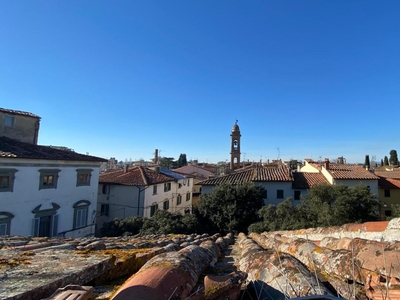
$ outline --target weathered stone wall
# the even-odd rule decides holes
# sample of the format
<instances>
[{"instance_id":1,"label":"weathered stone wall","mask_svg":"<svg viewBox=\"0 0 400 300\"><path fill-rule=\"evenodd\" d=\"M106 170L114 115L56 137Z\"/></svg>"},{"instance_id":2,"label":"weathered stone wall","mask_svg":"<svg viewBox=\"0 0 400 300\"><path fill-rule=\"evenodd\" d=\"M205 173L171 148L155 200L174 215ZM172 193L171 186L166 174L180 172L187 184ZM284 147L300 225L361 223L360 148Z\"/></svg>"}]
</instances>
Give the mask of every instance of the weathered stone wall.
<instances>
[{"instance_id":1,"label":"weathered stone wall","mask_svg":"<svg viewBox=\"0 0 400 300\"><path fill-rule=\"evenodd\" d=\"M37 144L38 138L39 127L40 119L34 117L22 115L14 114L7 113L0 111L0 136L4 136L24 142L33 144ZM9 127L5 126L3 120L6 115L9 116L14 117L14 127Z\"/></svg>"}]
</instances>

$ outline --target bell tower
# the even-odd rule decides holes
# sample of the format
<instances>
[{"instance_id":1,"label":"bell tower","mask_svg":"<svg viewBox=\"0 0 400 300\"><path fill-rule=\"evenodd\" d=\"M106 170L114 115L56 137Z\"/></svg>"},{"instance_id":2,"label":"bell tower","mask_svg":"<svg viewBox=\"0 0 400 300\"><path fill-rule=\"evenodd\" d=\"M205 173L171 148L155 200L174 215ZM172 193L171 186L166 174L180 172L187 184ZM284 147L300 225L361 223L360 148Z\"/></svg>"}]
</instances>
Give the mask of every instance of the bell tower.
<instances>
[{"instance_id":1,"label":"bell tower","mask_svg":"<svg viewBox=\"0 0 400 300\"><path fill-rule=\"evenodd\" d=\"M231 150L230 155L231 153L230 169L233 170L239 168L240 168L240 140L241 136L239 127L237 124L238 120L237 119L233 127L230 135L231 137Z\"/></svg>"}]
</instances>

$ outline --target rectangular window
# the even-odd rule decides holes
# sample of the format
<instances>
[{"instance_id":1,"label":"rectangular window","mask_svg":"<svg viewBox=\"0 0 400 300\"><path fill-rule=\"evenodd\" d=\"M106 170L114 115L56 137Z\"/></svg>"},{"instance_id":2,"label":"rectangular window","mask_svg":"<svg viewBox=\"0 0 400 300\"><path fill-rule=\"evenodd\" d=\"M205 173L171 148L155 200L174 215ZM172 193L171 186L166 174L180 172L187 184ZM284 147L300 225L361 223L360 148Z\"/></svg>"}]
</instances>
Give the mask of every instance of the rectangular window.
<instances>
[{"instance_id":1,"label":"rectangular window","mask_svg":"<svg viewBox=\"0 0 400 300\"><path fill-rule=\"evenodd\" d=\"M190 178L188 178L188 186L190 186Z\"/></svg>"},{"instance_id":2,"label":"rectangular window","mask_svg":"<svg viewBox=\"0 0 400 300\"><path fill-rule=\"evenodd\" d=\"M73 228L78 228L85 227L87 224L88 209L87 208L84 208L80 209L76 209L75 212L75 227Z\"/></svg>"},{"instance_id":3,"label":"rectangular window","mask_svg":"<svg viewBox=\"0 0 400 300\"><path fill-rule=\"evenodd\" d=\"M152 205L150 208L150 217L152 217L158 209L158 204L154 204L156 205Z\"/></svg>"},{"instance_id":4,"label":"rectangular window","mask_svg":"<svg viewBox=\"0 0 400 300\"><path fill-rule=\"evenodd\" d=\"M263 199L267 199L268 194L266 189L265 188L262 195Z\"/></svg>"},{"instance_id":5,"label":"rectangular window","mask_svg":"<svg viewBox=\"0 0 400 300\"><path fill-rule=\"evenodd\" d=\"M100 215L103 216L109 216L109 204L101 204L101 210Z\"/></svg>"},{"instance_id":6,"label":"rectangular window","mask_svg":"<svg viewBox=\"0 0 400 300\"><path fill-rule=\"evenodd\" d=\"M0 236L8 235L7 227L7 223L0 223Z\"/></svg>"},{"instance_id":7,"label":"rectangular window","mask_svg":"<svg viewBox=\"0 0 400 300\"><path fill-rule=\"evenodd\" d=\"M301 191L294 191L294 200L300 200Z\"/></svg>"},{"instance_id":8,"label":"rectangular window","mask_svg":"<svg viewBox=\"0 0 400 300\"><path fill-rule=\"evenodd\" d=\"M390 197L390 190L384 190L384 197Z\"/></svg>"},{"instance_id":9,"label":"rectangular window","mask_svg":"<svg viewBox=\"0 0 400 300\"><path fill-rule=\"evenodd\" d=\"M103 184L102 187L102 194L109 194L110 188L110 186L105 184Z\"/></svg>"},{"instance_id":10,"label":"rectangular window","mask_svg":"<svg viewBox=\"0 0 400 300\"><path fill-rule=\"evenodd\" d=\"M153 185L153 195L157 194L157 185Z\"/></svg>"},{"instance_id":11,"label":"rectangular window","mask_svg":"<svg viewBox=\"0 0 400 300\"><path fill-rule=\"evenodd\" d=\"M178 188L182 188L182 184L180 183L178 183Z\"/></svg>"},{"instance_id":12,"label":"rectangular window","mask_svg":"<svg viewBox=\"0 0 400 300\"><path fill-rule=\"evenodd\" d=\"M57 174L61 171L58 169L40 169L39 172L40 172L39 189L39 190L44 189L52 189L52 188L56 189L57 187L58 179L59 175Z\"/></svg>"},{"instance_id":13,"label":"rectangular window","mask_svg":"<svg viewBox=\"0 0 400 300\"><path fill-rule=\"evenodd\" d=\"M169 201L167 200L168 201L164 201L163 204L163 208L164 210L168 210L169 208Z\"/></svg>"},{"instance_id":14,"label":"rectangular window","mask_svg":"<svg viewBox=\"0 0 400 300\"><path fill-rule=\"evenodd\" d=\"M14 127L15 119L13 116L5 116L4 119L4 123L5 127Z\"/></svg>"},{"instance_id":15,"label":"rectangular window","mask_svg":"<svg viewBox=\"0 0 400 300\"><path fill-rule=\"evenodd\" d=\"M385 210L385 216L390 217L392 215L392 211L390 210Z\"/></svg>"},{"instance_id":16,"label":"rectangular window","mask_svg":"<svg viewBox=\"0 0 400 300\"><path fill-rule=\"evenodd\" d=\"M180 205L182 202L182 196L179 194L177 197L177 205Z\"/></svg>"},{"instance_id":17,"label":"rectangular window","mask_svg":"<svg viewBox=\"0 0 400 300\"><path fill-rule=\"evenodd\" d=\"M54 177L56 176L52 175L44 175L43 178L43 185L48 186L54 186Z\"/></svg>"},{"instance_id":18,"label":"rectangular window","mask_svg":"<svg viewBox=\"0 0 400 300\"><path fill-rule=\"evenodd\" d=\"M10 184L10 176L0 176L0 188L9 188Z\"/></svg>"},{"instance_id":19,"label":"rectangular window","mask_svg":"<svg viewBox=\"0 0 400 300\"><path fill-rule=\"evenodd\" d=\"M15 174L17 171L16 169L0 169L0 192L13 192L13 188L14 184Z\"/></svg>"},{"instance_id":20,"label":"rectangular window","mask_svg":"<svg viewBox=\"0 0 400 300\"><path fill-rule=\"evenodd\" d=\"M186 201L189 201L191 197L190 192L189 191L186 195Z\"/></svg>"},{"instance_id":21,"label":"rectangular window","mask_svg":"<svg viewBox=\"0 0 400 300\"><path fill-rule=\"evenodd\" d=\"M169 181L168 183L164 183L164 192L170 191L171 189L171 184Z\"/></svg>"},{"instance_id":22,"label":"rectangular window","mask_svg":"<svg viewBox=\"0 0 400 300\"><path fill-rule=\"evenodd\" d=\"M90 186L91 177L92 169L77 169L77 181L76 186Z\"/></svg>"},{"instance_id":23,"label":"rectangular window","mask_svg":"<svg viewBox=\"0 0 400 300\"><path fill-rule=\"evenodd\" d=\"M284 197L284 191L282 190L277 190L277 199L283 199Z\"/></svg>"}]
</instances>

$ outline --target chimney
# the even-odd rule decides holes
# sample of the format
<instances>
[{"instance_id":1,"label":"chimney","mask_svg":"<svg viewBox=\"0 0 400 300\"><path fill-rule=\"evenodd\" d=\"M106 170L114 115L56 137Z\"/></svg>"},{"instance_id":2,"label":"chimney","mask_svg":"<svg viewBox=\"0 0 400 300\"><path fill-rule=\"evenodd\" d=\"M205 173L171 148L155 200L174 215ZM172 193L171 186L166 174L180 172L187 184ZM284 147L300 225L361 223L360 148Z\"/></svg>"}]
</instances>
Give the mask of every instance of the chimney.
<instances>
[{"instance_id":1,"label":"chimney","mask_svg":"<svg viewBox=\"0 0 400 300\"><path fill-rule=\"evenodd\" d=\"M155 151L154 164L158 164L158 149L155 149Z\"/></svg>"},{"instance_id":2,"label":"chimney","mask_svg":"<svg viewBox=\"0 0 400 300\"><path fill-rule=\"evenodd\" d=\"M330 161L329 163L329 158L325 158L324 165L325 169L328 170L329 170L329 165Z\"/></svg>"},{"instance_id":3,"label":"chimney","mask_svg":"<svg viewBox=\"0 0 400 300\"><path fill-rule=\"evenodd\" d=\"M129 164L125 165L124 172L125 173L127 173L129 169L129 165L127 165Z\"/></svg>"}]
</instances>

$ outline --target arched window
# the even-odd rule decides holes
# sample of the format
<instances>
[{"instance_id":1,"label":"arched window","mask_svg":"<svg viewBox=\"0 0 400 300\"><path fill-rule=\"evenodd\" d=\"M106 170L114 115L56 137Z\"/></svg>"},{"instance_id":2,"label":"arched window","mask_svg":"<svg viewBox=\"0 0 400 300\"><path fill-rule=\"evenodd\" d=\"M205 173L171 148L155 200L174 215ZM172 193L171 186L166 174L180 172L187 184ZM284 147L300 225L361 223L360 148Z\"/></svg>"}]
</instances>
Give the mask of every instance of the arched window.
<instances>
[{"instance_id":1,"label":"arched window","mask_svg":"<svg viewBox=\"0 0 400 300\"><path fill-rule=\"evenodd\" d=\"M9 235L10 235L11 220L14 216L13 214L6 212L0 212L0 236Z\"/></svg>"},{"instance_id":2,"label":"arched window","mask_svg":"<svg viewBox=\"0 0 400 300\"><path fill-rule=\"evenodd\" d=\"M74 211L74 215L73 228L76 229L80 228L85 227L87 226L88 212L89 207L91 204L91 202L87 200L80 200L73 205Z\"/></svg>"}]
</instances>

